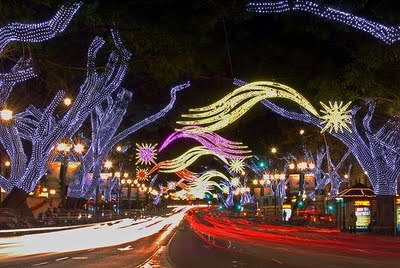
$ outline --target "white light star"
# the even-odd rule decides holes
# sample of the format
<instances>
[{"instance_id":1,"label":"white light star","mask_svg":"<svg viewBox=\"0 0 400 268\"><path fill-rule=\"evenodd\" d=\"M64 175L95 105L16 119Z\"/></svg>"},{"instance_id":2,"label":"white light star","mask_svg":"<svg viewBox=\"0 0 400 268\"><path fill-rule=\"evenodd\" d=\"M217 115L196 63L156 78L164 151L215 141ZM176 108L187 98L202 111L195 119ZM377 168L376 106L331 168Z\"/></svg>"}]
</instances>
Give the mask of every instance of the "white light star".
<instances>
[{"instance_id":1,"label":"white light star","mask_svg":"<svg viewBox=\"0 0 400 268\"><path fill-rule=\"evenodd\" d=\"M229 168L232 172L237 173L242 173L244 170L244 165L245 167L243 160L241 159L233 159L230 161L230 165Z\"/></svg>"}]
</instances>

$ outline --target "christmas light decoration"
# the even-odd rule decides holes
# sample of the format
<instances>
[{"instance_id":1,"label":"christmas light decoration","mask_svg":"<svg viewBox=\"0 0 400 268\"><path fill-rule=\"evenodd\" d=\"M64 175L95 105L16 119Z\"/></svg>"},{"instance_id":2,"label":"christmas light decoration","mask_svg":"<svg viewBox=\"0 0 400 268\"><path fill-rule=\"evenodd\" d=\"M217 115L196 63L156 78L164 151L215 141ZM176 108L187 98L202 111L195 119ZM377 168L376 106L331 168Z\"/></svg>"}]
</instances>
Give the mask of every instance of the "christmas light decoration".
<instances>
[{"instance_id":1,"label":"christmas light decoration","mask_svg":"<svg viewBox=\"0 0 400 268\"><path fill-rule=\"evenodd\" d=\"M36 43L45 41L53 38L57 35L63 32L70 22L82 4L82 2L73 2L68 5L63 5L57 12L49 21L33 24L12 23L0 28L0 55L3 51L3 50L8 43L13 41L24 42L34 42Z\"/></svg>"},{"instance_id":2,"label":"christmas light decoration","mask_svg":"<svg viewBox=\"0 0 400 268\"><path fill-rule=\"evenodd\" d=\"M151 145L153 144L149 144L145 143L147 144L140 144L142 145L136 144L137 148L136 149L137 153L136 154L136 158L137 160L136 165L140 163L141 164L148 165L152 163L156 164L155 159L157 159L156 155L157 155L156 149L154 148L158 145L157 144Z\"/></svg>"},{"instance_id":3,"label":"christmas light decoration","mask_svg":"<svg viewBox=\"0 0 400 268\"><path fill-rule=\"evenodd\" d=\"M373 132L370 125L375 111L375 102L366 99L366 104L369 109L362 120L362 124L356 124L356 115L360 108L354 106L349 114L351 115L350 120L351 124L347 125L350 131L338 132L332 131L331 135L340 140L351 152L355 157L362 168L367 171L367 175L373 187L374 192L378 195L395 195L397 191L397 180L400 175L400 132L398 119L394 117L391 118L384 124L377 131ZM267 100L261 100L263 105L280 115L287 118L311 124L322 129L321 118L305 111L299 112L290 111L275 104ZM234 83L241 85L246 84L242 80L235 79Z\"/></svg>"},{"instance_id":4,"label":"christmas light decoration","mask_svg":"<svg viewBox=\"0 0 400 268\"><path fill-rule=\"evenodd\" d=\"M273 82L264 81L260 81L244 85L235 90L217 102L205 107L194 109L190 109L191 114L182 115L182 117L191 118L195 120L183 121L178 121L177 124L203 126L199 128L184 129L185 132L209 132L218 130L234 122L250 109L253 106L260 101L269 98L283 98L291 100L297 103L312 114L316 116L319 116L317 111L315 109L306 99L293 89L285 85Z\"/></svg>"},{"instance_id":5,"label":"christmas light decoration","mask_svg":"<svg viewBox=\"0 0 400 268\"><path fill-rule=\"evenodd\" d=\"M186 181L191 182L197 179L200 175L200 174L192 172L186 169L179 170L181 171L176 172L176 175L180 177L182 180Z\"/></svg>"},{"instance_id":6,"label":"christmas light decoration","mask_svg":"<svg viewBox=\"0 0 400 268\"><path fill-rule=\"evenodd\" d=\"M248 147L239 142L230 141L214 133L185 132L187 131L185 130L198 129L201 127L195 126L190 126L186 127L182 127L181 131L177 131L170 135L164 142L160 147L159 152L160 152L177 139L182 138L191 138L196 140L206 147L210 150L223 156L229 159L240 158L246 158L251 156L245 155L251 152L250 150L243 150Z\"/></svg>"},{"instance_id":7,"label":"christmas light decoration","mask_svg":"<svg viewBox=\"0 0 400 268\"><path fill-rule=\"evenodd\" d=\"M350 106L351 102L349 102L343 106L343 102L339 103L335 101L333 105L332 102L329 102L329 107L323 103L320 102L324 109L320 111L325 115L320 116L323 121L321 123L325 125L321 132L327 131L328 129L331 133L333 129L336 133L337 131L343 132L343 128L351 132L351 130L348 126L351 122L351 116L350 114L351 110L345 110Z\"/></svg>"},{"instance_id":8,"label":"christmas light decoration","mask_svg":"<svg viewBox=\"0 0 400 268\"><path fill-rule=\"evenodd\" d=\"M140 181L147 181L148 179L149 172L147 168L137 168L136 171L136 179L138 179Z\"/></svg>"},{"instance_id":9,"label":"christmas light decoration","mask_svg":"<svg viewBox=\"0 0 400 268\"><path fill-rule=\"evenodd\" d=\"M172 160L168 160L161 162L156 165L150 170L150 174L155 171L159 169L159 172L168 173L174 173L182 170L188 167L200 157L204 155L213 155L221 159L224 163L229 164L225 157L215 153L203 146L198 146L189 150L180 156Z\"/></svg>"},{"instance_id":10,"label":"christmas light decoration","mask_svg":"<svg viewBox=\"0 0 400 268\"><path fill-rule=\"evenodd\" d=\"M217 171L208 171L203 174L196 180L188 183L188 193L192 195L196 198L204 198L204 197L206 193L211 194L211 190L215 189L216 188L221 189L221 186L216 182L211 180L212 178L217 177L221 178L228 181L230 180L223 174Z\"/></svg>"},{"instance_id":11,"label":"christmas light decoration","mask_svg":"<svg viewBox=\"0 0 400 268\"><path fill-rule=\"evenodd\" d=\"M392 44L400 40L400 26L387 26L349 13L329 7L320 5L314 2L305 0L295 0L291 1L287 0L276 2L272 2L266 1L258 3L249 3L247 7L249 11L257 13L280 13L290 11L301 11L313 14L323 18L339 22L367 33L375 37L388 44Z\"/></svg>"},{"instance_id":12,"label":"christmas light decoration","mask_svg":"<svg viewBox=\"0 0 400 268\"><path fill-rule=\"evenodd\" d=\"M230 184L235 187L239 187L241 185L240 178L238 177L232 177L230 180Z\"/></svg>"},{"instance_id":13,"label":"christmas light decoration","mask_svg":"<svg viewBox=\"0 0 400 268\"><path fill-rule=\"evenodd\" d=\"M167 189L170 190L175 190L176 188L176 182L172 181L168 181L167 184Z\"/></svg>"},{"instance_id":14,"label":"christmas light decoration","mask_svg":"<svg viewBox=\"0 0 400 268\"><path fill-rule=\"evenodd\" d=\"M239 159L231 159L229 163L229 169L234 173L242 173L244 170L245 165L243 160Z\"/></svg>"},{"instance_id":15,"label":"christmas light decoration","mask_svg":"<svg viewBox=\"0 0 400 268\"><path fill-rule=\"evenodd\" d=\"M97 107L95 116L92 120L92 130L93 132L92 143L83 160L86 168L82 169L81 175L76 176L76 181L73 185L69 187L68 192L69 197L79 198L83 196L90 196L96 188L95 179L90 187L91 188L83 189L83 179L86 173L107 157L113 148L129 135L134 133L139 130L162 117L173 108L173 106L176 100L176 93L190 86L190 82L186 82L186 83L175 86L170 91L171 98L168 104L160 111L129 127L118 134L116 132L126 112L128 104L132 97L132 92L122 89L121 88L114 103L111 99L109 99L107 108ZM101 152L95 160L92 155L97 152ZM157 178L156 174L152 180L150 185L153 185ZM120 153L126 150L128 147L121 148Z\"/></svg>"}]
</instances>

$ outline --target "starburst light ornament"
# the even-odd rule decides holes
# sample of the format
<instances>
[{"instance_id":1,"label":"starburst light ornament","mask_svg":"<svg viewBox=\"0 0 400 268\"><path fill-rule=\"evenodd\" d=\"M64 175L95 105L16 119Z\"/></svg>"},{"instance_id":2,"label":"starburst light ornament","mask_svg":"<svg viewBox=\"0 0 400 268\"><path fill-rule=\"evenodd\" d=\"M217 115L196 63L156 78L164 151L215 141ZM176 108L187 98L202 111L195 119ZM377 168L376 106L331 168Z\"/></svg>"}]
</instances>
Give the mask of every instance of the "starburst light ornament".
<instances>
[{"instance_id":1,"label":"starburst light ornament","mask_svg":"<svg viewBox=\"0 0 400 268\"><path fill-rule=\"evenodd\" d=\"M244 170L245 165L243 160L241 159L232 159L229 164L229 168L232 172L237 173L242 173Z\"/></svg>"},{"instance_id":2,"label":"starburst light ornament","mask_svg":"<svg viewBox=\"0 0 400 268\"><path fill-rule=\"evenodd\" d=\"M324 109L320 111L324 114L320 118L324 121L320 122L325 125L321 131L321 133L327 130L331 133L333 129L336 132L343 132L343 128L351 132L352 132L348 125L351 124L351 116L350 114L351 110L347 110L351 102L346 103L348 104L343 105L343 101L339 103L335 101L333 104L329 100L329 108L325 103L320 102Z\"/></svg>"},{"instance_id":3,"label":"starburst light ornament","mask_svg":"<svg viewBox=\"0 0 400 268\"><path fill-rule=\"evenodd\" d=\"M136 179L138 179L140 181L147 181L148 179L149 172L147 168L137 168L136 171Z\"/></svg>"},{"instance_id":4,"label":"starburst light ornament","mask_svg":"<svg viewBox=\"0 0 400 268\"><path fill-rule=\"evenodd\" d=\"M176 188L176 182L172 181L168 181L167 184L168 191L169 190L175 190Z\"/></svg>"},{"instance_id":5,"label":"starburst light ornament","mask_svg":"<svg viewBox=\"0 0 400 268\"><path fill-rule=\"evenodd\" d=\"M241 185L240 178L238 177L232 177L230 183L232 186L237 187Z\"/></svg>"},{"instance_id":6,"label":"starburst light ornament","mask_svg":"<svg viewBox=\"0 0 400 268\"><path fill-rule=\"evenodd\" d=\"M143 142L140 146L140 144L136 144L136 157L137 161L136 164L146 165L150 165L151 163L156 164L155 159L157 159L156 155L157 155L156 149L154 148L158 145L157 144L151 145L153 144L143 144Z\"/></svg>"}]
</instances>

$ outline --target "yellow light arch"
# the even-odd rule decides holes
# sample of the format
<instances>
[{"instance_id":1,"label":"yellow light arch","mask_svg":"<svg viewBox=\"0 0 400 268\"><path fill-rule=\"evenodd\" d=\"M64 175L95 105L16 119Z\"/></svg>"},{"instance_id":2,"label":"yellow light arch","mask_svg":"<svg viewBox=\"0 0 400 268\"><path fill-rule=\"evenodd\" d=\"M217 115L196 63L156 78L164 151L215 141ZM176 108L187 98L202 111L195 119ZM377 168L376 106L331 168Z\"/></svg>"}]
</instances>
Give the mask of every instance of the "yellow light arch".
<instances>
[{"instance_id":1,"label":"yellow light arch","mask_svg":"<svg viewBox=\"0 0 400 268\"><path fill-rule=\"evenodd\" d=\"M257 103L265 99L272 98L283 98L291 100L297 103L312 114L318 117L320 117L317 111L303 96L293 89L285 85L279 83L266 81L259 81L247 84L238 88L224 97L220 100L210 105L200 108L190 109L190 114L181 115L183 117L192 119L193 120L181 121L176 122L182 125L191 125L202 126L199 128L184 129L185 132L209 132L221 129L237 120Z\"/></svg>"}]
</instances>

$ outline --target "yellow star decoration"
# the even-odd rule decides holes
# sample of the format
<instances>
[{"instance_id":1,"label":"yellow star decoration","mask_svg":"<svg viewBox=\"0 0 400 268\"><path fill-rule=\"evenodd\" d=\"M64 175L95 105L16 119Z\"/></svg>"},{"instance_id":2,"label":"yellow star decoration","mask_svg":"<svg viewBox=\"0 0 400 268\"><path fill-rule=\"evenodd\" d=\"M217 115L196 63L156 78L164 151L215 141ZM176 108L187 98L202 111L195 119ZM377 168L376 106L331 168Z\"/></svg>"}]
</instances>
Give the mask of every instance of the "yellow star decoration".
<instances>
[{"instance_id":1,"label":"yellow star decoration","mask_svg":"<svg viewBox=\"0 0 400 268\"><path fill-rule=\"evenodd\" d=\"M230 183L232 186L237 187L241 185L240 178L238 177L232 177Z\"/></svg>"},{"instance_id":2,"label":"yellow star decoration","mask_svg":"<svg viewBox=\"0 0 400 268\"><path fill-rule=\"evenodd\" d=\"M242 173L244 170L244 163L242 159L233 159L230 161L229 168L230 170L235 173Z\"/></svg>"},{"instance_id":3,"label":"yellow star decoration","mask_svg":"<svg viewBox=\"0 0 400 268\"><path fill-rule=\"evenodd\" d=\"M336 133L337 131L343 132L343 128L351 132L352 132L348 125L351 124L351 116L350 114L351 110L347 110L351 102L346 103L348 104L343 105L343 101L339 103L335 101L333 104L329 100L329 107L320 101L323 108L324 109L320 111L324 114L319 118L323 119L322 124L326 124L321 131L321 133L327 130L331 133L333 129Z\"/></svg>"}]
</instances>

